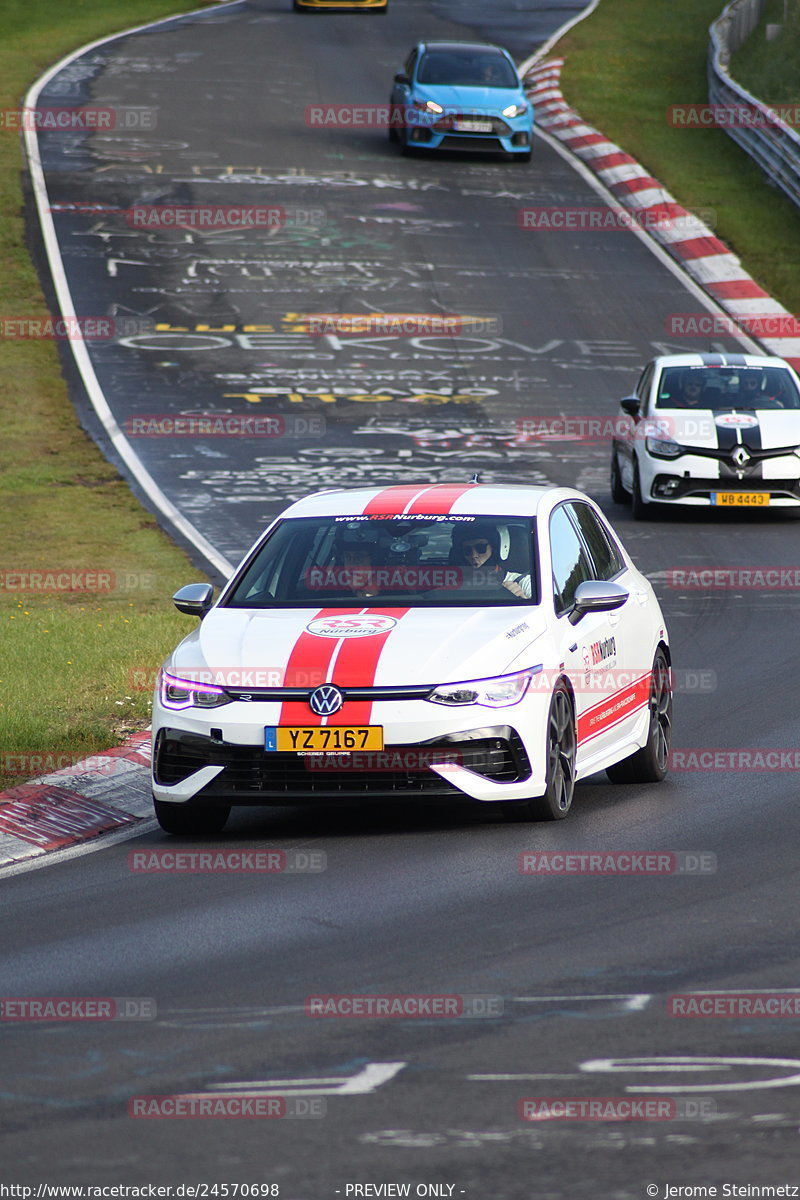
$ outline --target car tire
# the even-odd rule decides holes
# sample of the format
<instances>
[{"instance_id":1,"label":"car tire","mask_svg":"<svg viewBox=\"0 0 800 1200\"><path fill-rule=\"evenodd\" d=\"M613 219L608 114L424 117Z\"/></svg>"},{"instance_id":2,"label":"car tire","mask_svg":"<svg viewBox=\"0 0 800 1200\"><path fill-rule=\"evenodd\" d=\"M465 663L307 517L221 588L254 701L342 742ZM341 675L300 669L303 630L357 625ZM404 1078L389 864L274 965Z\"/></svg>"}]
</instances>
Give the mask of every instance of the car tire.
<instances>
[{"instance_id":1,"label":"car tire","mask_svg":"<svg viewBox=\"0 0 800 1200\"><path fill-rule=\"evenodd\" d=\"M611 782L624 784L661 782L668 774L672 727L672 689L670 668L664 650L660 648L655 655L651 676L649 701L650 719L647 742L643 747L624 760L607 768L606 772Z\"/></svg>"},{"instance_id":2,"label":"car tire","mask_svg":"<svg viewBox=\"0 0 800 1200\"><path fill-rule=\"evenodd\" d=\"M530 150L523 153L515 153L511 156L513 161L521 163L528 163L531 161L532 153Z\"/></svg>"},{"instance_id":3,"label":"car tire","mask_svg":"<svg viewBox=\"0 0 800 1200\"><path fill-rule=\"evenodd\" d=\"M652 507L642 496L641 484L638 463L634 459L631 499L631 509L632 515L635 520L643 520L648 519L651 515Z\"/></svg>"},{"instance_id":4,"label":"car tire","mask_svg":"<svg viewBox=\"0 0 800 1200\"><path fill-rule=\"evenodd\" d=\"M610 487L612 499L616 504L629 504L631 498L623 485L616 448L612 452L610 472Z\"/></svg>"},{"instance_id":5,"label":"car tire","mask_svg":"<svg viewBox=\"0 0 800 1200\"><path fill-rule=\"evenodd\" d=\"M510 821L547 821L564 819L569 813L574 795L577 743L573 703L566 685L563 680L557 684L552 696L548 716L546 790L543 796L517 802L506 802L503 806L503 815Z\"/></svg>"},{"instance_id":6,"label":"car tire","mask_svg":"<svg viewBox=\"0 0 800 1200\"><path fill-rule=\"evenodd\" d=\"M161 801L153 799L155 815L162 830L168 833L181 835L194 834L214 835L221 832L225 825L230 814L230 806L202 807Z\"/></svg>"}]
</instances>

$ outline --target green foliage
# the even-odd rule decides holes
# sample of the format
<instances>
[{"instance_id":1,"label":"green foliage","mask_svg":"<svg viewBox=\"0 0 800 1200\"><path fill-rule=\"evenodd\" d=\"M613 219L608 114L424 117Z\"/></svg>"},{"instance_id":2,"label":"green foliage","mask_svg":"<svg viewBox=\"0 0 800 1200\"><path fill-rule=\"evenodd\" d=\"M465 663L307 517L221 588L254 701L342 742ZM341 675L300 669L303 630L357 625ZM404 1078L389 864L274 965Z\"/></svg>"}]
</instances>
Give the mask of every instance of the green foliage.
<instances>
[{"instance_id":1,"label":"green foliage","mask_svg":"<svg viewBox=\"0 0 800 1200\"><path fill-rule=\"evenodd\" d=\"M0 789L26 776L25 755L58 750L81 756L115 744L124 733L146 726L154 670L176 640L192 626L175 612L168 597L182 584L200 576L134 498L128 487L81 430L68 396L54 342L0 340L0 396L3 418L0 442ZM92 39L173 13L176 0L131 0L109 4L107 0L1 0L0 110L18 108L30 84L53 62ZM25 246L21 178L24 167L18 131L0 130L0 315L45 316L47 312L39 282ZM66 590L58 581L48 590L47 575L76 571L81 588L87 571L102 573L97 590Z\"/></svg>"},{"instance_id":2,"label":"green foliage","mask_svg":"<svg viewBox=\"0 0 800 1200\"><path fill-rule=\"evenodd\" d=\"M709 25L722 12L723 0L671 0L667 3L643 3L639 0L604 0L588 19L578 24L555 50L567 59L562 78L564 95L583 117L643 163L687 209L701 212L704 219L741 259L747 271L792 313L800 312L800 212L766 178L744 152L721 129L681 128L669 123L670 106L708 103L706 68Z\"/></svg>"},{"instance_id":3,"label":"green foliage","mask_svg":"<svg viewBox=\"0 0 800 1200\"><path fill-rule=\"evenodd\" d=\"M800 5L794 0L784 8L784 0L768 0L762 20L757 28L733 57L729 69L733 78L756 97L776 106L800 103ZM766 24L781 25L780 31L773 40L766 41Z\"/></svg>"}]
</instances>

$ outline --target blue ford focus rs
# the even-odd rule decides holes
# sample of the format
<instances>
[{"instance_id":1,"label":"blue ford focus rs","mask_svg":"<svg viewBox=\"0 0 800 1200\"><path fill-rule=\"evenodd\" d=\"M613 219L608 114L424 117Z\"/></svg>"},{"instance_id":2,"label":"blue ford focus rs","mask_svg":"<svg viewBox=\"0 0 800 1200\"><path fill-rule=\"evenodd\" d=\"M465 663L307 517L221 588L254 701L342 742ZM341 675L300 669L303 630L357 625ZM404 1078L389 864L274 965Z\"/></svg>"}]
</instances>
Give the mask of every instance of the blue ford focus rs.
<instances>
[{"instance_id":1,"label":"blue ford focus rs","mask_svg":"<svg viewBox=\"0 0 800 1200\"><path fill-rule=\"evenodd\" d=\"M461 42L422 42L412 50L402 71L396 73L390 101L390 138L399 142L404 152L410 149L504 152L526 162L531 156L533 108L525 93L514 63L509 54L498 46Z\"/></svg>"}]
</instances>

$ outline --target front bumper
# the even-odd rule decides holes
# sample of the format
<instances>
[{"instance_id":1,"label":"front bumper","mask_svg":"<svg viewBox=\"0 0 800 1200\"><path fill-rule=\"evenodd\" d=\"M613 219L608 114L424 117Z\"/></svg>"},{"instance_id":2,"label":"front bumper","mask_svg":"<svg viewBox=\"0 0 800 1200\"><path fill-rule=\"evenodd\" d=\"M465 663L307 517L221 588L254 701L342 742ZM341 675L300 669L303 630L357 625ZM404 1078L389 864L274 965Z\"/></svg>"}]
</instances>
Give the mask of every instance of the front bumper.
<instances>
[{"instance_id":1,"label":"front bumper","mask_svg":"<svg viewBox=\"0 0 800 1200\"><path fill-rule=\"evenodd\" d=\"M524 744L513 726L488 726L419 743L387 745L384 751L322 754L270 753L258 745L241 745L174 728L161 728L155 738L153 760L153 785L156 799L237 805L282 805L307 802L464 796L473 785L477 799L515 798L506 789L518 790L521 783L530 788L531 766ZM450 783L451 772L463 783Z\"/></svg>"},{"instance_id":2,"label":"front bumper","mask_svg":"<svg viewBox=\"0 0 800 1200\"><path fill-rule=\"evenodd\" d=\"M770 496L770 506L789 507L800 505L800 460L794 455L781 454L774 457L763 457L743 472L738 472L722 458L716 455L688 454L669 460L642 455L639 459L642 487L646 498L654 502L710 507L712 492L762 493Z\"/></svg>"},{"instance_id":3,"label":"front bumper","mask_svg":"<svg viewBox=\"0 0 800 1200\"><path fill-rule=\"evenodd\" d=\"M429 150L482 152L497 153L501 151L510 154L526 154L530 152L532 143L532 129L530 123L523 118L505 118L497 116L491 118L492 130L484 133L462 132L453 129L453 118L430 125L423 122L408 129L407 141L409 146ZM463 114L468 119L470 114Z\"/></svg>"}]
</instances>

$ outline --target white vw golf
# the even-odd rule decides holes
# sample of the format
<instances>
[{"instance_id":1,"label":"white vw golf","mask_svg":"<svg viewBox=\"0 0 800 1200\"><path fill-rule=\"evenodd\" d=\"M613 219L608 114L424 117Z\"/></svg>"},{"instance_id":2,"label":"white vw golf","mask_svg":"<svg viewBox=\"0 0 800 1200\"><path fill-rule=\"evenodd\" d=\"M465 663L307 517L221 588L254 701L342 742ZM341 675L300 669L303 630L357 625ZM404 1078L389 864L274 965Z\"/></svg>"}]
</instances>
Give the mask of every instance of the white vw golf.
<instances>
[{"instance_id":1,"label":"white vw golf","mask_svg":"<svg viewBox=\"0 0 800 1200\"><path fill-rule=\"evenodd\" d=\"M463 798L499 805L504 814L527 820L564 818L571 807L576 780L604 769L615 782L659 782L667 773L672 717L670 650L663 615L648 580L638 572L594 502L572 489L490 484L424 484L321 492L293 504L265 531L214 603L211 585L191 583L173 597L180 611L200 617L200 625L173 651L161 670L153 706L153 791L157 819L168 833L219 832L232 806L358 801Z\"/></svg>"}]
</instances>

